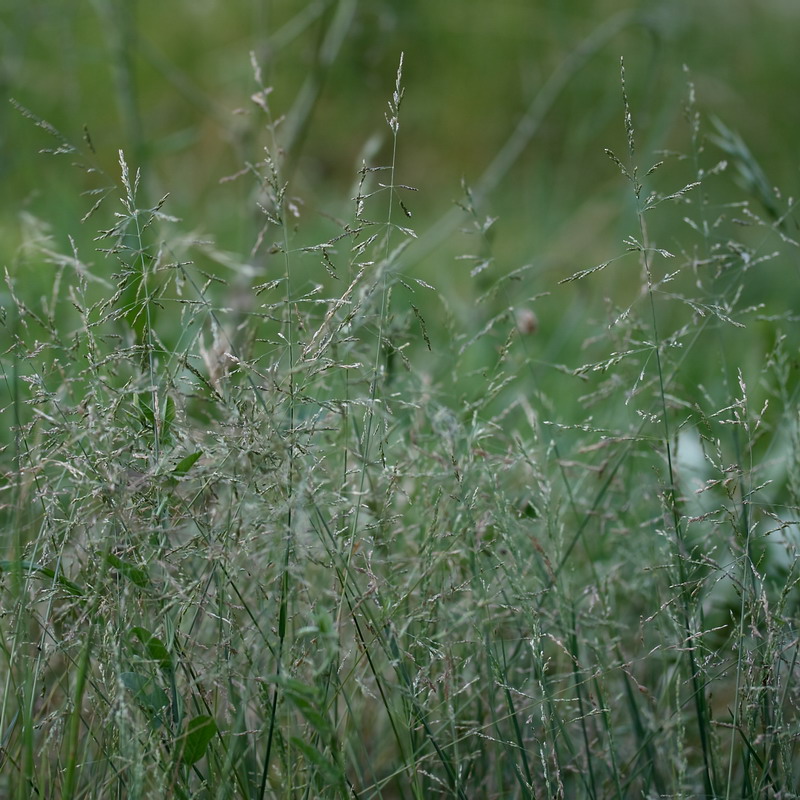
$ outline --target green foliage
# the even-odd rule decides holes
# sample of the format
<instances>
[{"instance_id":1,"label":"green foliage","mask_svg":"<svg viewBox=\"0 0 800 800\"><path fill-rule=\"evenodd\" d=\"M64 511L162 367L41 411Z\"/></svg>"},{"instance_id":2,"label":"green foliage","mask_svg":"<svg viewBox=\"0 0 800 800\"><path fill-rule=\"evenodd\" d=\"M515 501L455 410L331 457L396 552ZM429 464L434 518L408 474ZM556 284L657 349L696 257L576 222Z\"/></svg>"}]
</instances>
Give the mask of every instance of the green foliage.
<instances>
[{"instance_id":1,"label":"green foliage","mask_svg":"<svg viewBox=\"0 0 800 800\"><path fill-rule=\"evenodd\" d=\"M201 760L206 754L208 746L217 732L216 724L210 716L200 715L189 720L187 724L187 730L181 753L181 758L186 764L191 765Z\"/></svg>"},{"instance_id":2,"label":"green foliage","mask_svg":"<svg viewBox=\"0 0 800 800\"><path fill-rule=\"evenodd\" d=\"M619 81L609 67L596 91L613 98L615 126L586 164L571 136L573 167L606 176L589 214L563 212L569 256L509 257L504 205L524 216L524 190L508 192L508 177L533 136L547 137L548 115L594 58L604 64L610 44L649 30L661 45L668 29L657 3L594 22L554 65L515 130L477 181L464 180L455 208L429 225L418 190L405 181L429 147L404 138L417 100L407 81L419 67L407 53L386 85L385 147L368 145L353 174L353 197L314 220L300 196L309 183L304 154L318 144L311 121L327 79L365 64L336 60L370 14L399 20L393 3L343 2L269 6L287 24L270 41L288 46L319 24L314 66L291 98L255 53L251 119L259 119L259 151L229 183L244 187L241 206L218 213L222 228L237 214L248 218L246 246L222 247L172 215L139 121L129 59L135 18L112 2L96 4L110 35L133 155L75 143L35 113L22 112L52 142L44 166L66 155L82 170L86 222L101 231L64 238L28 215L22 218L23 247L9 270L4 298L2 366L10 426L2 451L0 795L14 797L338 798L792 796L797 784L800 497L796 315L787 277L797 261L795 211L735 124L718 120L708 130L690 71L675 70L669 85L681 86L682 121L659 122L653 108L678 92L641 101L629 59ZM551 3L548 17L564 43L583 6ZM412 4L426 25L455 19L447 3ZM457 251L455 280L428 265ZM442 58L456 58L458 36L441 39ZM558 213L569 207L570 191L552 186ZM492 25L524 12L502 2ZM611 231L589 244L598 216ZM52 277L27 283L31 264ZM681 152L652 144L665 138L681 144Z\"/></svg>"}]
</instances>

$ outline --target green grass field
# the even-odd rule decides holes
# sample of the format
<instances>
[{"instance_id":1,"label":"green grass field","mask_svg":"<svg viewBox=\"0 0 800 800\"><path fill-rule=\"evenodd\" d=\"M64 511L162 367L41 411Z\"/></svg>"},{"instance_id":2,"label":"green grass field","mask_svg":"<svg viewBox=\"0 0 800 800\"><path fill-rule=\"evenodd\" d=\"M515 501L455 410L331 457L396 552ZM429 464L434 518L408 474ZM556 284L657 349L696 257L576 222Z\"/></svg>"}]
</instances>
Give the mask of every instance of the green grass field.
<instances>
[{"instance_id":1,"label":"green grass field","mask_svg":"<svg viewBox=\"0 0 800 800\"><path fill-rule=\"evenodd\" d=\"M791 798L799 785L800 476L797 173L791 51L798 15L792 3L594 3L333 2L133 3L99 0L72 10L51 2L10 2L1 13L3 109L0 253L3 259L0 589L0 798L104 798Z\"/></svg>"}]
</instances>

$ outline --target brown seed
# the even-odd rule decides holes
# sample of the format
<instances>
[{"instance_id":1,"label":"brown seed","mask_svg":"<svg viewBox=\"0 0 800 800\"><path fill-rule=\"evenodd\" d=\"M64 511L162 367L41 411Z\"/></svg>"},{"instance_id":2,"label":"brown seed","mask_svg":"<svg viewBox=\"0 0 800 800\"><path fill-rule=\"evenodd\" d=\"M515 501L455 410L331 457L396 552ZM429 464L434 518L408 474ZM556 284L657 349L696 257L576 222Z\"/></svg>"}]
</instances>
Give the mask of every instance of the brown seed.
<instances>
[{"instance_id":1,"label":"brown seed","mask_svg":"<svg viewBox=\"0 0 800 800\"><path fill-rule=\"evenodd\" d=\"M519 332L523 334L532 335L538 331L539 323L537 315L531 309L519 309L516 313L516 322Z\"/></svg>"}]
</instances>

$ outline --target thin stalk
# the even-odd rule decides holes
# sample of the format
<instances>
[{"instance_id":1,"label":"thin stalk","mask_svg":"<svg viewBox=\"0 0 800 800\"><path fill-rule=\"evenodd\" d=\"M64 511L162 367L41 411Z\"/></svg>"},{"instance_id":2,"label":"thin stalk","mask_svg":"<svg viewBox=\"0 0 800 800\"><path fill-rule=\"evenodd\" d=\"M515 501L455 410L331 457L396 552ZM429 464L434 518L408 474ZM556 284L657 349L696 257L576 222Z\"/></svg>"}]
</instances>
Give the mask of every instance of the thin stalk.
<instances>
[{"instance_id":1,"label":"thin stalk","mask_svg":"<svg viewBox=\"0 0 800 800\"><path fill-rule=\"evenodd\" d=\"M374 426L375 404L377 399L378 385L382 373L381 366L381 355L387 304L391 236L397 155L399 122L399 110L403 95L402 80L403 54L401 55L396 77L395 91L389 104L390 114L387 118L392 134L392 153L389 173L390 177L388 188L389 193L383 263L380 268L381 297L369 402L366 416L362 453L363 467L360 473L358 495L352 522L344 573L345 582L350 574L359 525L363 494L369 470L369 462ZM346 585L342 585L337 620L341 623L344 597Z\"/></svg>"},{"instance_id":2,"label":"thin stalk","mask_svg":"<svg viewBox=\"0 0 800 800\"><path fill-rule=\"evenodd\" d=\"M73 706L70 716L67 733L67 747L65 776L61 796L65 800L72 800L75 792L76 778L76 769L78 761L78 749L80 742L80 732L83 700L90 666L93 640L94 627L90 625L77 668L74 694L72 700Z\"/></svg>"},{"instance_id":3,"label":"thin stalk","mask_svg":"<svg viewBox=\"0 0 800 800\"><path fill-rule=\"evenodd\" d=\"M579 647L577 637L577 623L574 606L571 610L571 625L569 633L570 649L570 661L574 686L578 703L578 715L586 758L586 763L588 771L588 780L585 785L592 800L597 797L597 787L594 772L594 759L592 754L587 721L587 713L584 702L583 680L580 674L579 665Z\"/></svg>"},{"instance_id":4,"label":"thin stalk","mask_svg":"<svg viewBox=\"0 0 800 800\"><path fill-rule=\"evenodd\" d=\"M515 737L524 771L524 781L518 767L515 771L520 781L521 786L532 800L536 800L536 795L533 789L533 778L518 712L513 701L506 676L507 670L506 652L501 639L501 650L503 658L503 667L502 672L498 662L487 641L486 648L498 674L502 679L502 688L514 730Z\"/></svg>"},{"instance_id":5,"label":"thin stalk","mask_svg":"<svg viewBox=\"0 0 800 800\"><path fill-rule=\"evenodd\" d=\"M276 657L276 675L280 678L284 672L282 658L286 639L289 608L289 570L293 548L293 514L295 459L295 421L294 332L292 322L292 304L291 270L288 228L284 198L285 187L282 183L277 163L271 159L273 188L276 193L276 204L282 231L285 287L284 319L283 324L287 345L289 385L288 395L289 399L288 450L286 486L287 503L286 520L286 543L283 556L279 599L278 650ZM273 690L269 726L259 796L263 800L265 795L276 724L279 689L279 681L276 681ZM269 127L272 137L272 148L274 153L280 153L273 121L270 117Z\"/></svg>"}]
</instances>

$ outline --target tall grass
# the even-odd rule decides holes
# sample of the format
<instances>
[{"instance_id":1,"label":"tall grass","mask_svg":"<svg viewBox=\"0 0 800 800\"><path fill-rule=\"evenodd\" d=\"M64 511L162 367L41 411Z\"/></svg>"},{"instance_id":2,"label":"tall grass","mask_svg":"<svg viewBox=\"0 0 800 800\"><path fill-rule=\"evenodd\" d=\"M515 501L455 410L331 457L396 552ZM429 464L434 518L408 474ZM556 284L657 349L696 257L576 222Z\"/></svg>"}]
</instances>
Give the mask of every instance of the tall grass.
<instances>
[{"instance_id":1,"label":"tall grass","mask_svg":"<svg viewBox=\"0 0 800 800\"><path fill-rule=\"evenodd\" d=\"M300 797L419 798L792 797L797 783L797 384L790 332L796 320L752 299L760 272L797 263L792 204L764 206L728 198L730 166L758 175L756 160L724 124L713 134L730 164L714 158L689 81L686 108L690 153L652 163L637 148L635 117L622 79L623 149L607 150L632 209L621 253L549 286L530 264L498 276L492 253L493 220L468 186L460 206L473 246L463 259L484 288L467 325L429 283L407 272L414 194L402 181L402 58L386 114L391 146L387 164L363 164L352 206L332 238L308 245L301 206L285 177L280 124L257 66L254 103L264 118L266 149L237 178L254 182L261 231L249 255L235 258L182 234L168 201L143 198L138 174L119 153L119 178L105 177L86 222L111 214L99 235L97 264L73 247L64 254L37 223L8 275L3 370L13 436L5 448L0 786L7 797ZM543 357L537 310L594 287L612 270L623 289L600 319L584 320L571 335L585 335L583 364L553 364ZM81 149L27 111L56 140L55 150L99 174L89 138ZM24 293L25 270L48 267L53 291L38 300ZM757 371L740 356L762 353ZM213 273L192 262L219 262Z\"/></svg>"}]
</instances>

